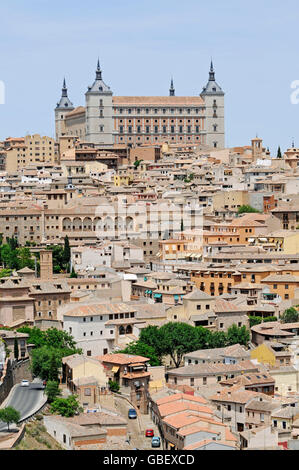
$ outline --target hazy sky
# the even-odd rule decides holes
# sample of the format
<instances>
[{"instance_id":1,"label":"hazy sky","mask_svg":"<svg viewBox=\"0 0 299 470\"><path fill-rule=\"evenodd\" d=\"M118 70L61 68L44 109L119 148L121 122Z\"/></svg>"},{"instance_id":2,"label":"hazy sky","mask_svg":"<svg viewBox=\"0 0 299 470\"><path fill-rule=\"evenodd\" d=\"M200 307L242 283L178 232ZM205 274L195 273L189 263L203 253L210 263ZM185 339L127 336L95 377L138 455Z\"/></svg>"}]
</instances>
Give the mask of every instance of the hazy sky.
<instances>
[{"instance_id":1,"label":"hazy sky","mask_svg":"<svg viewBox=\"0 0 299 470\"><path fill-rule=\"evenodd\" d=\"M84 105L84 92L94 79L97 59L99 55L103 73L103 78L115 95L167 95L172 74L177 95L198 95L207 81L210 59L212 55L216 72L216 80L226 93L226 146L248 145L251 138L258 134L275 155L279 144L284 149L291 146L292 138L299 147L299 105L290 104L291 83L299 78L299 0L225 0L153 0L149 1L139 0L63 0L14 0L9 2L1 2L0 55L1 61L0 78L5 84L5 104L0 105L0 140L10 136L22 136L29 132L54 136L54 108L60 97L63 78L65 76L71 101L77 106Z\"/></svg>"}]
</instances>

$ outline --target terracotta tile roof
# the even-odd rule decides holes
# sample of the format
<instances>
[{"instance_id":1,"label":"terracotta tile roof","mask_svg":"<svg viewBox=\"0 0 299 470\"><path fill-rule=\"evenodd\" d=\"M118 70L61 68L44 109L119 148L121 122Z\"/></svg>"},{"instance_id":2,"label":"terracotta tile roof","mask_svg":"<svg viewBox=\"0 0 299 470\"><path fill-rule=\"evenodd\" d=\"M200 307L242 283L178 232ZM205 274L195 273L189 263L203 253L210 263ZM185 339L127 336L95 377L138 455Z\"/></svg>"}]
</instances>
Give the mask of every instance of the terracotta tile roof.
<instances>
[{"instance_id":1,"label":"terracotta tile roof","mask_svg":"<svg viewBox=\"0 0 299 470\"><path fill-rule=\"evenodd\" d=\"M185 401L183 402L177 402L161 405L159 406L159 410L161 417L163 417L176 413L189 410L196 411L207 414L212 415L213 415L213 411L211 408L195 403Z\"/></svg>"},{"instance_id":2,"label":"terracotta tile roof","mask_svg":"<svg viewBox=\"0 0 299 470\"><path fill-rule=\"evenodd\" d=\"M206 404L209 402L203 398L199 396L194 396L182 393L175 393L177 394L170 395L157 400L156 403L158 406L180 400L184 400L197 403Z\"/></svg>"},{"instance_id":3,"label":"terracotta tile roof","mask_svg":"<svg viewBox=\"0 0 299 470\"><path fill-rule=\"evenodd\" d=\"M163 422L177 429L179 429L190 424L193 424L199 421L200 421L200 417L198 415L194 415L186 413L182 413L177 415L167 417L167 418L163 419Z\"/></svg>"},{"instance_id":4,"label":"terracotta tile roof","mask_svg":"<svg viewBox=\"0 0 299 470\"><path fill-rule=\"evenodd\" d=\"M221 312L221 313L228 312L247 312L247 308L242 306L239 306L231 302L225 300L219 299L218 298L215 302L214 307L214 311L218 313Z\"/></svg>"},{"instance_id":5,"label":"terracotta tile roof","mask_svg":"<svg viewBox=\"0 0 299 470\"><path fill-rule=\"evenodd\" d=\"M118 353L115 354L111 353L112 354L107 354L100 356L95 357L102 362L110 363L114 364L125 365L129 364L140 363L140 362L144 363L149 361L149 358L146 358L141 356L133 355Z\"/></svg>"},{"instance_id":6,"label":"terracotta tile roof","mask_svg":"<svg viewBox=\"0 0 299 470\"><path fill-rule=\"evenodd\" d=\"M145 106L161 105L170 106L170 105L177 106L181 105L182 106L188 105L192 106L200 106L204 105L204 100L199 96L184 97L178 96L145 96L147 97L139 96L114 96L112 99L115 106L123 105L130 106L136 105Z\"/></svg>"},{"instance_id":7,"label":"terracotta tile roof","mask_svg":"<svg viewBox=\"0 0 299 470\"><path fill-rule=\"evenodd\" d=\"M224 363L216 364L210 364L212 363L204 364L190 365L181 367L176 369L169 370L169 376L195 376L193 377L204 375L214 375L218 373L242 372L251 371L253 372L258 370L258 367L254 363L249 360L245 360L234 364L222 364Z\"/></svg>"},{"instance_id":8,"label":"terracotta tile roof","mask_svg":"<svg viewBox=\"0 0 299 470\"><path fill-rule=\"evenodd\" d=\"M251 399L260 397L264 397L264 399L267 399L267 395L261 393L248 390L242 390L230 388L225 387L225 388L218 393L210 397L210 400L215 401L227 402L232 403L241 403L245 404L251 400Z\"/></svg>"},{"instance_id":9,"label":"terracotta tile roof","mask_svg":"<svg viewBox=\"0 0 299 470\"><path fill-rule=\"evenodd\" d=\"M178 432L177 434L182 436L186 436L192 434L197 433L201 431L206 432L217 435L219 435L222 433L219 431L217 431L207 427L199 425L190 425L189 427L185 427L179 431Z\"/></svg>"},{"instance_id":10,"label":"terracotta tile roof","mask_svg":"<svg viewBox=\"0 0 299 470\"><path fill-rule=\"evenodd\" d=\"M268 374L263 372L259 372L261 373L247 373L245 376L244 374L237 377L225 380L220 382L221 385L243 385L245 386L263 384L271 384L275 383L275 379Z\"/></svg>"},{"instance_id":11,"label":"terracotta tile roof","mask_svg":"<svg viewBox=\"0 0 299 470\"><path fill-rule=\"evenodd\" d=\"M233 435L228 427L226 427L225 432L225 440L228 441L232 441L236 442L238 441L236 437Z\"/></svg>"}]
</instances>

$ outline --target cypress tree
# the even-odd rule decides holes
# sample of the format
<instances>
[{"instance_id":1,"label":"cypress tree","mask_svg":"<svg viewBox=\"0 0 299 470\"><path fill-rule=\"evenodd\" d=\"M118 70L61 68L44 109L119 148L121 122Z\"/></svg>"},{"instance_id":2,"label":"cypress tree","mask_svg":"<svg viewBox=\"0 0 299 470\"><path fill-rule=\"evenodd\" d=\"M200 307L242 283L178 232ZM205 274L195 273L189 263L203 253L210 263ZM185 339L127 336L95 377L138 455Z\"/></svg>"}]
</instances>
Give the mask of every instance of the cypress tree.
<instances>
[{"instance_id":1,"label":"cypress tree","mask_svg":"<svg viewBox=\"0 0 299 470\"><path fill-rule=\"evenodd\" d=\"M18 360L19 354L19 350L17 338L14 338L14 357L17 361Z\"/></svg>"},{"instance_id":2,"label":"cypress tree","mask_svg":"<svg viewBox=\"0 0 299 470\"><path fill-rule=\"evenodd\" d=\"M68 236L66 235L64 239L64 243L63 258L63 263L67 268L70 262L71 257L71 253Z\"/></svg>"}]
</instances>

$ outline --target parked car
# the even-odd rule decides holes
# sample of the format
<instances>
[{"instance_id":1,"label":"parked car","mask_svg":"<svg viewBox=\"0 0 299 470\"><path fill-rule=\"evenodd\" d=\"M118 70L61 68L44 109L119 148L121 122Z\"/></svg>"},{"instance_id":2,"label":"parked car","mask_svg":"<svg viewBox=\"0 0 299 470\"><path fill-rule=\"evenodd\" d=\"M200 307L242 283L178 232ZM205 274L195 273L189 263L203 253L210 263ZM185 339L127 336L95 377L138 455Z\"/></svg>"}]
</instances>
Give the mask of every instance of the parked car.
<instances>
[{"instance_id":1,"label":"parked car","mask_svg":"<svg viewBox=\"0 0 299 470\"><path fill-rule=\"evenodd\" d=\"M131 419L135 419L137 418L137 414L135 409L134 408L130 408L132 409L129 409L128 414L128 418Z\"/></svg>"},{"instance_id":2,"label":"parked car","mask_svg":"<svg viewBox=\"0 0 299 470\"><path fill-rule=\"evenodd\" d=\"M147 429L145 432L145 436L148 437L152 437L154 436L154 432L153 429Z\"/></svg>"},{"instance_id":3,"label":"parked car","mask_svg":"<svg viewBox=\"0 0 299 470\"><path fill-rule=\"evenodd\" d=\"M28 380L22 380L21 385L23 387L29 387L30 383Z\"/></svg>"},{"instance_id":4,"label":"parked car","mask_svg":"<svg viewBox=\"0 0 299 470\"><path fill-rule=\"evenodd\" d=\"M152 437L152 441L151 443L152 447L160 447L160 437L156 436L154 437Z\"/></svg>"}]
</instances>

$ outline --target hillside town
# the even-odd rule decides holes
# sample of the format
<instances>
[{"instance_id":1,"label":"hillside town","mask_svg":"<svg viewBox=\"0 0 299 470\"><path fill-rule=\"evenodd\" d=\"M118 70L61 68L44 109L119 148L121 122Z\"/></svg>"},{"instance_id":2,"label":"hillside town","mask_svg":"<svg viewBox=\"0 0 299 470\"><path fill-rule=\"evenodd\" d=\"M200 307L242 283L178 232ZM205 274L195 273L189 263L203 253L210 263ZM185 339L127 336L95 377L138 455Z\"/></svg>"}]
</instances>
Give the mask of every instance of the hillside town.
<instances>
[{"instance_id":1,"label":"hillside town","mask_svg":"<svg viewBox=\"0 0 299 470\"><path fill-rule=\"evenodd\" d=\"M243 146L230 148L224 146L224 93L216 82L213 61L210 66L208 82L199 97L177 97L172 79L168 97L113 97L110 88L103 82L101 65L97 62L95 82L86 93L86 108L72 106L64 80L60 100L55 109L56 138L37 134L6 138L0 145L0 219L1 233L0 262L0 419L15 426L14 435L2 424L0 448L90 450L136 449L185 450L282 450L299 449L299 151L294 145L273 155L258 136ZM17 417L6 417L5 411L16 403ZM104 117L99 133L95 128L95 120ZM31 403L29 396L33 389L38 391ZM98 117L91 112L96 105Z\"/></svg>"},{"instance_id":2,"label":"hillside town","mask_svg":"<svg viewBox=\"0 0 299 470\"><path fill-rule=\"evenodd\" d=\"M296 61L299 2L259 2L179 0L70 2L19 0L1 3L0 148L0 450L19 466L32 465L32 451L43 451L54 466L77 464L120 465L130 468L146 465L202 465L202 451L239 451L233 459L255 457L255 451L267 451L266 457L287 456L299 449L299 144L298 140L299 68ZM222 467L226 462L219 453L213 456Z\"/></svg>"}]
</instances>

